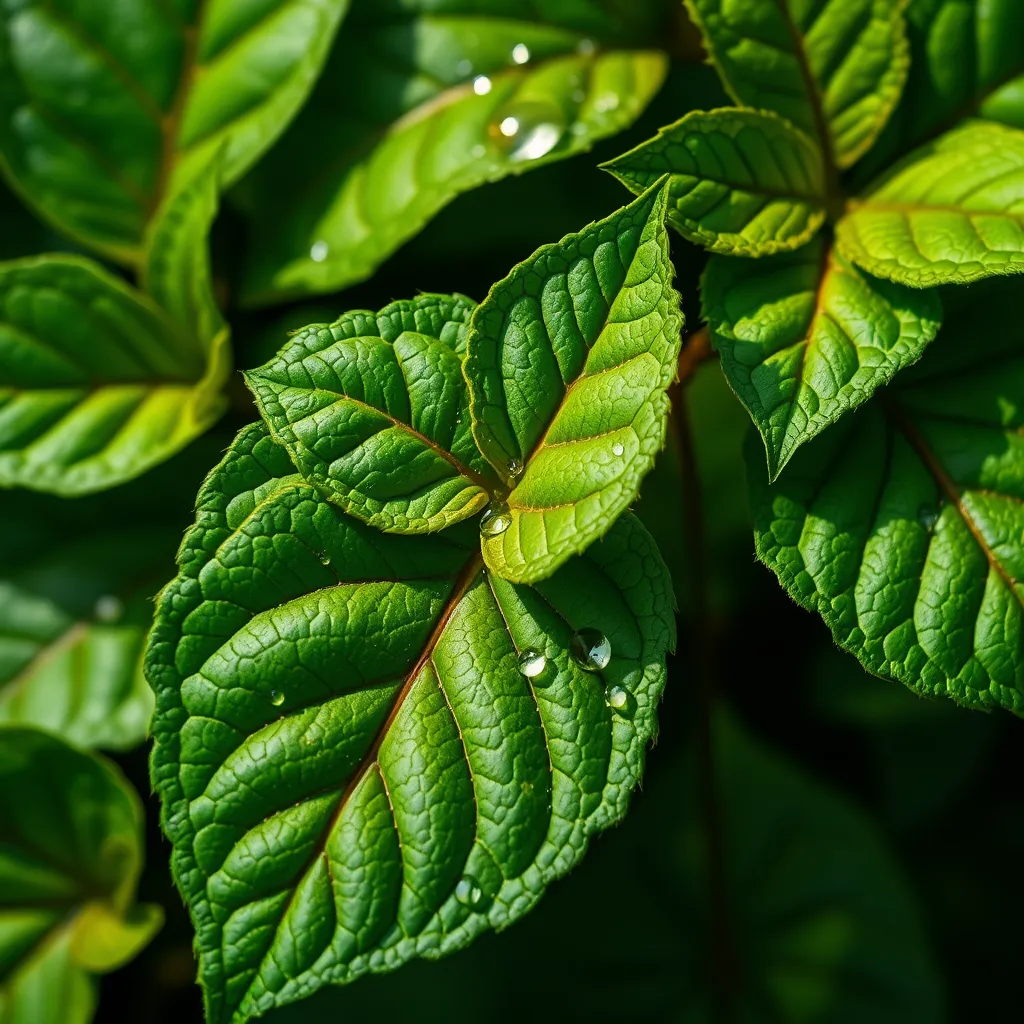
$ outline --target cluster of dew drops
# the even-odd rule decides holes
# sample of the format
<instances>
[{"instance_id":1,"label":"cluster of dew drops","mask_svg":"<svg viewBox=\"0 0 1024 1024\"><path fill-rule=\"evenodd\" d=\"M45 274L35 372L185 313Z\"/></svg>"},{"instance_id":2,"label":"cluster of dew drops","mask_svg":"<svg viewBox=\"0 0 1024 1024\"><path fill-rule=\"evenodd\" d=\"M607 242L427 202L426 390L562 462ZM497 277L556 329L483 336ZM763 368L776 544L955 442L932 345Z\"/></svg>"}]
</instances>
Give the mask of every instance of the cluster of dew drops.
<instances>
[{"instance_id":1,"label":"cluster of dew drops","mask_svg":"<svg viewBox=\"0 0 1024 1024\"><path fill-rule=\"evenodd\" d=\"M552 151L568 132L573 135L585 136L591 128L580 119L568 125L562 105L540 95L529 98L513 98L498 109L488 123L486 140L470 148L469 157L478 162L496 155L513 162L538 160ZM609 91L593 98L587 113L588 117L608 115L619 106L619 94ZM514 45L508 55L512 66L529 65L532 55L528 45L521 42ZM478 74L471 78L470 85L475 96L484 97L492 92L495 84L488 75ZM327 240L319 239L312 243L308 256L316 263L323 263L331 253ZM572 102L579 108L587 102L587 95L579 75L574 75L570 80ZM592 57L596 51L595 41L583 37L576 46L577 54L583 57ZM454 68L460 79L469 79L473 72L472 62L463 58Z\"/></svg>"}]
</instances>

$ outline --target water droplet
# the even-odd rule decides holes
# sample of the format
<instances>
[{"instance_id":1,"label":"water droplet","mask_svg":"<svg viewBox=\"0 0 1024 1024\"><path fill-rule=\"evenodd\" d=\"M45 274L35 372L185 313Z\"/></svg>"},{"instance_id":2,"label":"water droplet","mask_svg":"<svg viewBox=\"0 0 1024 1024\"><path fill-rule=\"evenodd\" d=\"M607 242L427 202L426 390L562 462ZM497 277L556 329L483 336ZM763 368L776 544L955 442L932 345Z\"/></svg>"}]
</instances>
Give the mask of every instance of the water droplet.
<instances>
[{"instance_id":1,"label":"water droplet","mask_svg":"<svg viewBox=\"0 0 1024 1024\"><path fill-rule=\"evenodd\" d=\"M457 884L455 890L455 896L458 901L467 907L474 908L480 904L483 898L483 892L478 882L471 875L465 875Z\"/></svg>"},{"instance_id":2,"label":"water droplet","mask_svg":"<svg viewBox=\"0 0 1024 1024\"><path fill-rule=\"evenodd\" d=\"M310 250L310 258L315 262L323 262L327 257L329 250L328 242L321 240L317 240L312 246Z\"/></svg>"},{"instance_id":3,"label":"water droplet","mask_svg":"<svg viewBox=\"0 0 1024 1024\"><path fill-rule=\"evenodd\" d=\"M607 698L608 705L614 710L620 711L626 708L629 697L628 693L623 687L615 686L609 690Z\"/></svg>"},{"instance_id":4,"label":"water droplet","mask_svg":"<svg viewBox=\"0 0 1024 1024\"><path fill-rule=\"evenodd\" d=\"M331 558L329 554L325 551L318 552L318 558L321 564L327 567L331 562Z\"/></svg>"},{"instance_id":5,"label":"water droplet","mask_svg":"<svg viewBox=\"0 0 1024 1024\"><path fill-rule=\"evenodd\" d=\"M495 537L505 532L511 524L511 518L508 505L501 502L491 502L484 512L480 520L480 534L485 537Z\"/></svg>"},{"instance_id":6,"label":"water droplet","mask_svg":"<svg viewBox=\"0 0 1024 1024\"><path fill-rule=\"evenodd\" d=\"M283 704L285 699L283 692L276 690L271 690L269 695L271 703L275 706L279 706Z\"/></svg>"},{"instance_id":7,"label":"water droplet","mask_svg":"<svg viewBox=\"0 0 1024 1024\"><path fill-rule=\"evenodd\" d=\"M575 662L586 671L597 672L607 667L611 658L611 644L608 638L598 630L592 629L582 629L575 633L571 642L571 654Z\"/></svg>"},{"instance_id":8,"label":"water droplet","mask_svg":"<svg viewBox=\"0 0 1024 1024\"><path fill-rule=\"evenodd\" d=\"M456 65L455 69L457 74L462 77L468 76L473 71L473 65L471 61L467 59L461 59Z\"/></svg>"},{"instance_id":9,"label":"water droplet","mask_svg":"<svg viewBox=\"0 0 1024 1024\"><path fill-rule=\"evenodd\" d=\"M93 609L94 617L98 622L109 624L113 623L120 619L124 611L123 604L120 599L113 595L104 595L97 599Z\"/></svg>"},{"instance_id":10,"label":"water droplet","mask_svg":"<svg viewBox=\"0 0 1024 1024\"><path fill-rule=\"evenodd\" d=\"M615 442L612 447L612 451L615 456L622 456L624 452L624 447L621 443Z\"/></svg>"},{"instance_id":11,"label":"water droplet","mask_svg":"<svg viewBox=\"0 0 1024 1024\"><path fill-rule=\"evenodd\" d=\"M486 147L480 143L472 147L471 152L471 156L475 159L479 159L486 155ZM456 422L460 422L458 418Z\"/></svg>"},{"instance_id":12,"label":"water droplet","mask_svg":"<svg viewBox=\"0 0 1024 1024\"><path fill-rule=\"evenodd\" d=\"M579 41L576 48L577 53L582 56L588 56L593 55L596 49L594 41L588 38L584 38Z\"/></svg>"},{"instance_id":13,"label":"water droplet","mask_svg":"<svg viewBox=\"0 0 1024 1024\"><path fill-rule=\"evenodd\" d=\"M498 147L513 161L536 160L551 152L565 133L565 122L561 108L552 102L544 101L514 101L497 112L490 131Z\"/></svg>"},{"instance_id":14,"label":"water droplet","mask_svg":"<svg viewBox=\"0 0 1024 1024\"><path fill-rule=\"evenodd\" d=\"M476 95L482 96L488 94L492 88L492 83L489 77L485 76L477 76L473 81L473 90Z\"/></svg>"},{"instance_id":15,"label":"water droplet","mask_svg":"<svg viewBox=\"0 0 1024 1024\"><path fill-rule=\"evenodd\" d=\"M934 505L922 504L918 511L917 517L919 522L925 529L930 531L934 528L940 517L940 508Z\"/></svg>"},{"instance_id":16,"label":"water droplet","mask_svg":"<svg viewBox=\"0 0 1024 1024\"><path fill-rule=\"evenodd\" d=\"M547 663L547 659L544 653L532 648L528 648L521 653L518 660L519 670L526 677L531 679L540 675L544 670Z\"/></svg>"},{"instance_id":17,"label":"water droplet","mask_svg":"<svg viewBox=\"0 0 1024 1024\"><path fill-rule=\"evenodd\" d=\"M596 112L605 113L614 110L619 106L619 98L617 94L613 93L607 93L598 98L594 104Z\"/></svg>"},{"instance_id":18,"label":"water droplet","mask_svg":"<svg viewBox=\"0 0 1024 1024\"><path fill-rule=\"evenodd\" d=\"M512 59L516 64L521 65L527 63L530 59L530 52L528 47L523 43L519 43L514 46L511 53Z\"/></svg>"},{"instance_id":19,"label":"water droplet","mask_svg":"<svg viewBox=\"0 0 1024 1024\"><path fill-rule=\"evenodd\" d=\"M507 471L510 477L516 478L522 474L523 470L523 464L519 461L515 459L511 459L507 464Z\"/></svg>"}]
</instances>

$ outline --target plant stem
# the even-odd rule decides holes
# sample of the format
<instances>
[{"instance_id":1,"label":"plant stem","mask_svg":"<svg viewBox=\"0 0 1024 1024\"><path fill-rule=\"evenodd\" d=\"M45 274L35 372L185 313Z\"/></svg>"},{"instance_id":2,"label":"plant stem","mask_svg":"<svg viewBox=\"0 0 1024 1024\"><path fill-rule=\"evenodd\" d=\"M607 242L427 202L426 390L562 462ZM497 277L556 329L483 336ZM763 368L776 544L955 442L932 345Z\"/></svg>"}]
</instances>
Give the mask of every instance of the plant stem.
<instances>
[{"instance_id":1,"label":"plant stem","mask_svg":"<svg viewBox=\"0 0 1024 1024\"><path fill-rule=\"evenodd\" d=\"M678 440L682 472L684 528L689 550L690 583L697 640L695 730L698 795L705 839L710 933L710 970L713 999L713 1018L717 1024L729 1024L733 1016L734 964L726 870L725 837L716 774L713 741L713 716L715 704L715 632L709 600L706 532L697 460L686 395L682 378L673 388L673 418Z\"/></svg>"},{"instance_id":2,"label":"plant stem","mask_svg":"<svg viewBox=\"0 0 1024 1024\"><path fill-rule=\"evenodd\" d=\"M709 328L706 324L696 330L686 335L679 358L677 379L680 385L684 385L693 377L699 367L705 362L714 357L715 353L711 345ZM673 396L673 405L675 405L679 396Z\"/></svg>"}]
</instances>

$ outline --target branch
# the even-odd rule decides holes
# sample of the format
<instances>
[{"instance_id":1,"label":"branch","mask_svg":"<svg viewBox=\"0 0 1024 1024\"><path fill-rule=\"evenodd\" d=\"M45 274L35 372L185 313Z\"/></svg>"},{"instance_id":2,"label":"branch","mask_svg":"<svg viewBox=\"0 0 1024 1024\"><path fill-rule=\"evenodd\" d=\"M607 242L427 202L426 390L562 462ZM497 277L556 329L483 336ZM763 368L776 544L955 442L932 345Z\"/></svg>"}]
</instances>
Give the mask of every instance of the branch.
<instances>
[{"instance_id":1,"label":"branch","mask_svg":"<svg viewBox=\"0 0 1024 1024\"><path fill-rule=\"evenodd\" d=\"M709 328L706 324L686 336L679 359L677 379L680 385L686 385L696 372L700 365L714 357L715 353L711 345Z\"/></svg>"}]
</instances>

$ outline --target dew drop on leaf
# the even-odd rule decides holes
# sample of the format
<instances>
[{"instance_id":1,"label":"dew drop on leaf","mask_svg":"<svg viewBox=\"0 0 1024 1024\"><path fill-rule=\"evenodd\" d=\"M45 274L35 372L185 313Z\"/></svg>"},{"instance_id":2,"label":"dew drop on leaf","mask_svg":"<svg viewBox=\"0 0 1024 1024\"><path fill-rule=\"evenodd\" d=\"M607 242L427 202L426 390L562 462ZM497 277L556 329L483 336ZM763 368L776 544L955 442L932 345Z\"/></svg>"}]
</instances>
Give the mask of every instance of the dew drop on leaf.
<instances>
[{"instance_id":1,"label":"dew drop on leaf","mask_svg":"<svg viewBox=\"0 0 1024 1024\"><path fill-rule=\"evenodd\" d=\"M540 675L544 670L548 661L544 653L532 648L528 648L519 655L518 662L520 672L527 678L534 678Z\"/></svg>"},{"instance_id":2,"label":"dew drop on leaf","mask_svg":"<svg viewBox=\"0 0 1024 1024\"><path fill-rule=\"evenodd\" d=\"M270 690L270 702L275 706L279 706L283 704L285 698L283 692L275 690Z\"/></svg>"},{"instance_id":3,"label":"dew drop on leaf","mask_svg":"<svg viewBox=\"0 0 1024 1024\"><path fill-rule=\"evenodd\" d=\"M318 552L318 558L321 564L327 567L331 562L331 558L329 554L325 551Z\"/></svg>"},{"instance_id":4,"label":"dew drop on leaf","mask_svg":"<svg viewBox=\"0 0 1024 1024\"><path fill-rule=\"evenodd\" d=\"M507 463L507 471L510 477L515 478L519 476L523 471L523 464L514 458Z\"/></svg>"},{"instance_id":5,"label":"dew drop on leaf","mask_svg":"<svg viewBox=\"0 0 1024 1024\"><path fill-rule=\"evenodd\" d=\"M492 83L489 77L480 75L473 79L473 90L476 95L482 96L490 93L492 87Z\"/></svg>"},{"instance_id":6,"label":"dew drop on leaf","mask_svg":"<svg viewBox=\"0 0 1024 1024\"><path fill-rule=\"evenodd\" d=\"M624 452L624 447L621 443L615 442L612 447L612 451L615 456L622 456Z\"/></svg>"},{"instance_id":7,"label":"dew drop on leaf","mask_svg":"<svg viewBox=\"0 0 1024 1024\"><path fill-rule=\"evenodd\" d=\"M607 667L611 658L611 644L608 638L598 630L592 629L582 629L575 633L572 639L570 652L573 659L582 669L592 672L598 672Z\"/></svg>"},{"instance_id":8,"label":"dew drop on leaf","mask_svg":"<svg viewBox=\"0 0 1024 1024\"><path fill-rule=\"evenodd\" d=\"M497 147L503 151L511 161L526 161L539 159L553 150L565 133L565 120L561 108L552 102L539 100L513 101L498 111L490 127L490 134Z\"/></svg>"},{"instance_id":9,"label":"dew drop on leaf","mask_svg":"<svg viewBox=\"0 0 1024 1024\"><path fill-rule=\"evenodd\" d=\"M918 510L917 518L920 524L927 530L931 531L935 526L940 516L940 509L935 505L922 504Z\"/></svg>"},{"instance_id":10,"label":"dew drop on leaf","mask_svg":"<svg viewBox=\"0 0 1024 1024\"><path fill-rule=\"evenodd\" d=\"M122 601L114 595L104 595L97 599L93 611L94 617L99 623L111 624L120 619L124 611Z\"/></svg>"},{"instance_id":11,"label":"dew drop on leaf","mask_svg":"<svg viewBox=\"0 0 1024 1024\"><path fill-rule=\"evenodd\" d=\"M329 251L329 247L327 241L319 240L312 245L310 251L310 258L315 262L323 262L327 257Z\"/></svg>"},{"instance_id":12,"label":"dew drop on leaf","mask_svg":"<svg viewBox=\"0 0 1024 1024\"><path fill-rule=\"evenodd\" d=\"M619 711L623 711L626 707L628 703L628 692L623 688L619 686L614 686L608 691L607 700L608 705L614 710Z\"/></svg>"},{"instance_id":13,"label":"dew drop on leaf","mask_svg":"<svg viewBox=\"0 0 1024 1024\"><path fill-rule=\"evenodd\" d=\"M523 43L519 43L514 46L511 53L512 59L516 64L521 65L526 64L530 59L530 51L527 45Z\"/></svg>"},{"instance_id":14,"label":"dew drop on leaf","mask_svg":"<svg viewBox=\"0 0 1024 1024\"><path fill-rule=\"evenodd\" d=\"M455 896L458 901L464 905L471 908L477 907L481 903L483 896L483 892L477 881L471 875L465 875L457 884L455 888Z\"/></svg>"},{"instance_id":15,"label":"dew drop on leaf","mask_svg":"<svg viewBox=\"0 0 1024 1024\"><path fill-rule=\"evenodd\" d=\"M480 534L485 537L495 537L505 532L511 524L511 518L508 505L501 502L491 502L484 512L480 520Z\"/></svg>"}]
</instances>

